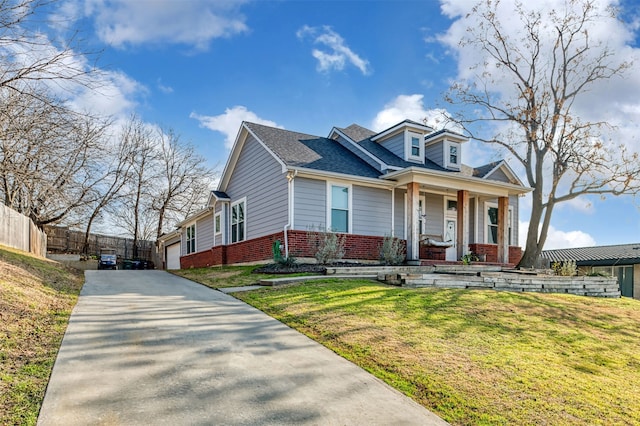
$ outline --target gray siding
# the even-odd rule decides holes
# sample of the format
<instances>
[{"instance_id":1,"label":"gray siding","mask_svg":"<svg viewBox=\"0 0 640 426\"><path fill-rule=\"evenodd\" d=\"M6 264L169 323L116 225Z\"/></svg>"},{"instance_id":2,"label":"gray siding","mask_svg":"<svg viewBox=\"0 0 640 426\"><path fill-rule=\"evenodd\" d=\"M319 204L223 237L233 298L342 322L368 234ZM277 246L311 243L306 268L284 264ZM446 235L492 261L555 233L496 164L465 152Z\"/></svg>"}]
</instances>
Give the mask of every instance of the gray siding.
<instances>
[{"instance_id":1,"label":"gray siding","mask_svg":"<svg viewBox=\"0 0 640 426\"><path fill-rule=\"evenodd\" d=\"M401 133L388 139L381 142L380 141L381 145L401 158L406 159L404 150L405 149L404 140L404 132Z\"/></svg>"},{"instance_id":2,"label":"gray siding","mask_svg":"<svg viewBox=\"0 0 640 426\"><path fill-rule=\"evenodd\" d=\"M252 239L282 231L288 220L288 190L287 179L282 173L281 165L275 160L253 136L249 135L243 147L228 185L225 191L234 202L246 197L245 221L246 225L246 239ZM227 229L231 224L227 222Z\"/></svg>"},{"instance_id":3,"label":"gray siding","mask_svg":"<svg viewBox=\"0 0 640 426\"><path fill-rule=\"evenodd\" d=\"M469 201L469 243L476 243L475 239L476 221L475 223L476 214L475 209L476 211L476 203L474 198L470 198Z\"/></svg>"},{"instance_id":4,"label":"gray siding","mask_svg":"<svg viewBox=\"0 0 640 426\"><path fill-rule=\"evenodd\" d=\"M225 219L226 203L216 203L215 210L215 214L221 214L221 233L215 236L215 227L214 230L214 246L218 246L223 244L223 236L226 228L225 225ZM214 227L215 225L215 220L214 221Z\"/></svg>"},{"instance_id":5,"label":"gray siding","mask_svg":"<svg viewBox=\"0 0 640 426\"><path fill-rule=\"evenodd\" d=\"M301 178L294 178L294 223L293 228L297 230L322 229L326 229L326 181L313 179Z\"/></svg>"},{"instance_id":6,"label":"gray siding","mask_svg":"<svg viewBox=\"0 0 640 426\"><path fill-rule=\"evenodd\" d=\"M211 213L197 220L196 225L196 252L198 252L210 249L213 245L214 234L213 219L213 213Z\"/></svg>"},{"instance_id":7,"label":"gray siding","mask_svg":"<svg viewBox=\"0 0 640 426\"><path fill-rule=\"evenodd\" d=\"M377 236L391 235L391 190L359 186L354 185L352 188L353 192L352 197L352 219L353 229L352 233L360 235Z\"/></svg>"},{"instance_id":8,"label":"gray siding","mask_svg":"<svg viewBox=\"0 0 640 426\"><path fill-rule=\"evenodd\" d=\"M436 236L442 238L444 231L444 198L442 195L426 193L426 225L425 234Z\"/></svg>"},{"instance_id":9,"label":"gray siding","mask_svg":"<svg viewBox=\"0 0 640 426\"><path fill-rule=\"evenodd\" d=\"M506 174L505 174L503 170L499 169L498 169L486 177L486 179L508 183L512 183Z\"/></svg>"},{"instance_id":10,"label":"gray siding","mask_svg":"<svg viewBox=\"0 0 640 426\"><path fill-rule=\"evenodd\" d=\"M444 167L444 162L443 153L444 151L443 146L443 142L438 142L433 144L426 147L425 152L425 157L430 160L443 167Z\"/></svg>"},{"instance_id":11,"label":"gray siding","mask_svg":"<svg viewBox=\"0 0 640 426\"><path fill-rule=\"evenodd\" d=\"M182 228L181 241L181 251L180 249L181 256L183 256L187 255L186 248L186 230L187 226L186 226Z\"/></svg>"},{"instance_id":12,"label":"gray siding","mask_svg":"<svg viewBox=\"0 0 640 426\"><path fill-rule=\"evenodd\" d=\"M394 208L395 210L394 215L394 237L405 239L405 197L406 191L397 189L395 191Z\"/></svg>"}]
</instances>

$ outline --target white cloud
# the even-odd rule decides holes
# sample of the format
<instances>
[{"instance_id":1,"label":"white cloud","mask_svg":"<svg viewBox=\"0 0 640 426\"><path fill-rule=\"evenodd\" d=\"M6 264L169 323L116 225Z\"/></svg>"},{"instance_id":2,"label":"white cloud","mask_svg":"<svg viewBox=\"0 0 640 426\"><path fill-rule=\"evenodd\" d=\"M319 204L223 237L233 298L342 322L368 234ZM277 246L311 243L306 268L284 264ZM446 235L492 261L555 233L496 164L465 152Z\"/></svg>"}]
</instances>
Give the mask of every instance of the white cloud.
<instances>
[{"instance_id":1,"label":"white cloud","mask_svg":"<svg viewBox=\"0 0 640 426\"><path fill-rule=\"evenodd\" d=\"M399 95L390 102L386 104L382 110L377 113L371 125L372 129L379 132L388 128L406 119L426 124L435 129L439 129L447 127L447 121L449 116L446 110L440 109L426 109L423 102L424 96L419 94L413 94L411 95Z\"/></svg>"},{"instance_id":2,"label":"white cloud","mask_svg":"<svg viewBox=\"0 0 640 426\"><path fill-rule=\"evenodd\" d=\"M638 141L636 136L640 130L640 67L635 66L628 69L624 79L615 77L611 79L600 80L591 85L577 97L572 110L583 119L591 121L603 121L617 126L615 132L608 136L617 141ZM480 28L480 24L475 16L469 13L476 4L476 0L441 0L441 12L454 21L446 32L437 36L437 40L456 58L458 66L456 80L473 80L479 74L486 70L494 76L492 86L487 88L502 96L509 97L513 96L515 86L508 74L502 75L492 59L488 58L482 50L473 45L463 45L459 42L468 36L467 28ZM593 47L599 42L606 43L613 55L609 58L613 64L625 62L640 62L640 49L632 46L638 26L637 21L625 24L624 20L604 18L585 24ZM543 47L540 55L543 59L553 48L552 40L555 35L555 28L550 23L548 13L552 11L558 12L567 7L574 7L571 3L564 0L541 0L534 2L523 2L523 9L542 12L541 42ZM506 1L498 3L497 16L501 25L502 34L512 40L517 40L523 37L522 22L518 19L514 9L514 2ZM592 3L597 10L606 16L608 7L620 7L619 0L598 0ZM628 145L635 150L640 144L632 143ZM584 2L576 2L575 7L581 7ZM485 63L485 68L474 66Z\"/></svg>"},{"instance_id":3,"label":"white cloud","mask_svg":"<svg viewBox=\"0 0 640 426\"><path fill-rule=\"evenodd\" d=\"M315 27L311 27L305 25L295 33L300 40L309 37L313 39L314 43L325 46L328 50L312 49L312 56L318 60L317 70L321 72L327 72L333 70L343 70L348 62L360 70L362 74L367 75L371 73L371 67L368 60L362 58L350 49L346 44L345 40L329 26Z\"/></svg>"},{"instance_id":4,"label":"white cloud","mask_svg":"<svg viewBox=\"0 0 640 426\"><path fill-rule=\"evenodd\" d=\"M174 92L174 89L170 86L166 85L162 83L161 79L158 79L157 82L157 86L158 88L162 93L169 94Z\"/></svg>"},{"instance_id":5,"label":"white cloud","mask_svg":"<svg viewBox=\"0 0 640 426\"><path fill-rule=\"evenodd\" d=\"M166 0L155 0L151 3L147 1L113 0L87 0L83 5L84 16L94 19L95 31L101 40L116 47L132 45L170 43L188 45L200 50L206 49L211 41L216 38L231 36L248 31L244 16L238 10L240 5L247 1L195 0L184 1ZM71 7L68 3L78 3L78 0L69 0L64 8L57 13L67 12L72 19L78 15L78 7Z\"/></svg>"},{"instance_id":6,"label":"white cloud","mask_svg":"<svg viewBox=\"0 0 640 426\"><path fill-rule=\"evenodd\" d=\"M570 231L563 231L550 226L547 234L547 238L544 247L545 250L594 246L596 245L595 239L589 234L583 231L578 230ZM529 223L520 221L519 226L519 241L521 246L525 246Z\"/></svg>"},{"instance_id":7,"label":"white cloud","mask_svg":"<svg viewBox=\"0 0 640 426\"><path fill-rule=\"evenodd\" d=\"M244 106L233 106L235 107L225 109L225 113L215 116L205 116L194 113L190 113L190 118L194 118L200 122L200 126L219 132L225 135L225 146L228 150L232 147L241 124L243 121L247 121L272 127L283 128L272 121L260 118L254 112L250 111Z\"/></svg>"}]
</instances>

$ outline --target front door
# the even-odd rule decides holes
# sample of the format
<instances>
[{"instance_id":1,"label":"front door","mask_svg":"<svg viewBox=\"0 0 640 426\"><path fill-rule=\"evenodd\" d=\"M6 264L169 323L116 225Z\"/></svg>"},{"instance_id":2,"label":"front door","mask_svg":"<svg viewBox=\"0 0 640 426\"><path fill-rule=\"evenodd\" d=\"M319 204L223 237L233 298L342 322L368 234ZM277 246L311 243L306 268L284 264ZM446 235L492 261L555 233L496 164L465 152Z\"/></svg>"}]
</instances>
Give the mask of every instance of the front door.
<instances>
[{"instance_id":1,"label":"front door","mask_svg":"<svg viewBox=\"0 0 640 426\"><path fill-rule=\"evenodd\" d=\"M457 261L457 219L449 217L446 217L445 222L444 241L454 243L446 249L446 261Z\"/></svg>"}]
</instances>

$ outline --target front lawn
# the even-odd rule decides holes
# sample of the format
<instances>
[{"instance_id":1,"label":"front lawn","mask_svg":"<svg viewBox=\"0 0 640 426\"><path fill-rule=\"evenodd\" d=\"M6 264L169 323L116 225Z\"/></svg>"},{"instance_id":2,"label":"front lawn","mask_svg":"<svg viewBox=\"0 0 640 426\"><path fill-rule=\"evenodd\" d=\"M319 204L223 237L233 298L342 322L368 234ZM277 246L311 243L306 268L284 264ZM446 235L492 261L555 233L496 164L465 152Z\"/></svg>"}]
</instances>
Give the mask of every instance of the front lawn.
<instances>
[{"instance_id":1,"label":"front lawn","mask_svg":"<svg viewBox=\"0 0 640 426\"><path fill-rule=\"evenodd\" d=\"M6 247L0 247L0 425L35 425L46 387L72 310L84 281L83 272Z\"/></svg>"},{"instance_id":2,"label":"front lawn","mask_svg":"<svg viewBox=\"0 0 640 426\"><path fill-rule=\"evenodd\" d=\"M170 271L171 273L200 283L212 288L224 288L246 286L259 284L261 279L289 277L292 276L311 275L305 273L281 275L282 274L258 274L251 272L258 267L254 266L215 266L211 267L174 270Z\"/></svg>"},{"instance_id":3,"label":"front lawn","mask_svg":"<svg viewBox=\"0 0 640 426\"><path fill-rule=\"evenodd\" d=\"M628 425L640 423L640 301L627 299L605 299L553 294L517 293L476 290L426 289L412 290L390 287L366 281L327 280L301 285L234 293L234 295L311 337L384 380L453 424L462 425L488 424L551 425Z\"/></svg>"}]
</instances>

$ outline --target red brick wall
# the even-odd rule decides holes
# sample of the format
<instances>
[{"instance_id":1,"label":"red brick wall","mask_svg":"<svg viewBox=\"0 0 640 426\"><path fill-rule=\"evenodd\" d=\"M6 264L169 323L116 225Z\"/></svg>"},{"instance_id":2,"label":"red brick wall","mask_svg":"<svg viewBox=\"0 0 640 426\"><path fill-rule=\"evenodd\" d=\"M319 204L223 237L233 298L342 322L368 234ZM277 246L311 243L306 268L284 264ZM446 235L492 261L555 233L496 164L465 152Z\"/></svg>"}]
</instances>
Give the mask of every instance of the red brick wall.
<instances>
[{"instance_id":1,"label":"red brick wall","mask_svg":"<svg viewBox=\"0 0 640 426\"><path fill-rule=\"evenodd\" d=\"M181 269L204 267L215 265L214 261L213 250L212 249L208 250L195 253L180 257L180 265Z\"/></svg>"},{"instance_id":2,"label":"red brick wall","mask_svg":"<svg viewBox=\"0 0 640 426\"><path fill-rule=\"evenodd\" d=\"M446 247L441 247L429 246L424 244L420 244L419 255L419 259L438 260L446 260Z\"/></svg>"},{"instance_id":3,"label":"red brick wall","mask_svg":"<svg viewBox=\"0 0 640 426\"><path fill-rule=\"evenodd\" d=\"M495 244L470 244L469 247L472 252L478 255L486 254L486 262L497 263L498 259L497 250L498 252L498 246ZM517 264L520 260L522 256L522 249L518 246L509 246L509 263L513 264Z\"/></svg>"},{"instance_id":4,"label":"red brick wall","mask_svg":"<svg viewBox=\"0 0 640 426\"><path fill-rule=\"evenodd\" d=\"M230 264L261 261L264 260L273 259L272 247L275 240L280 240L281 244L284 245L283 232L273 234L233 244L227 245L226 258L226 263Z\"/></svg>"},{"instance_id":5,"label":"red brick wall","mask_svg":"<svg viewBox=\"0 0 640 426\"><path fill-rule=\"evenodd\" d=\"M380 260L380 252L384 238L382 237L347 234L339 234L346 238L344 259L367 260ZM299 257L314 257L317 249L313 242L309 240L308 232L296 230L288 231L289 249L290 256Z\"/></svg>"},{"instance_id":6,"label":"red brick wall","mask_svg":"<svg viewBox=\"0 0 640 426\"><path fill-rule=\"evenodd\" d=\"M216 265L263 261L272 259L272 245L275 240L280 240L284 247L284 237L282 232L225 246L217 246L208 250L180 257L181 268L206 267ZM383 237L344 234L346 238L344 259L365 260L379 260ZM317 247L309 240L307 231L288 231L289 247L289 254L295 257L314 257ZM491 244L470 244L469 247L472 252L479 255L485 254L487 262L497 263L497 245ZM445 261L446 257L446 248L420 245L420 259ZM509 246L509 263L517 264L522 256L522 249L517 246Z\"/></svg>"}]
</instances>

